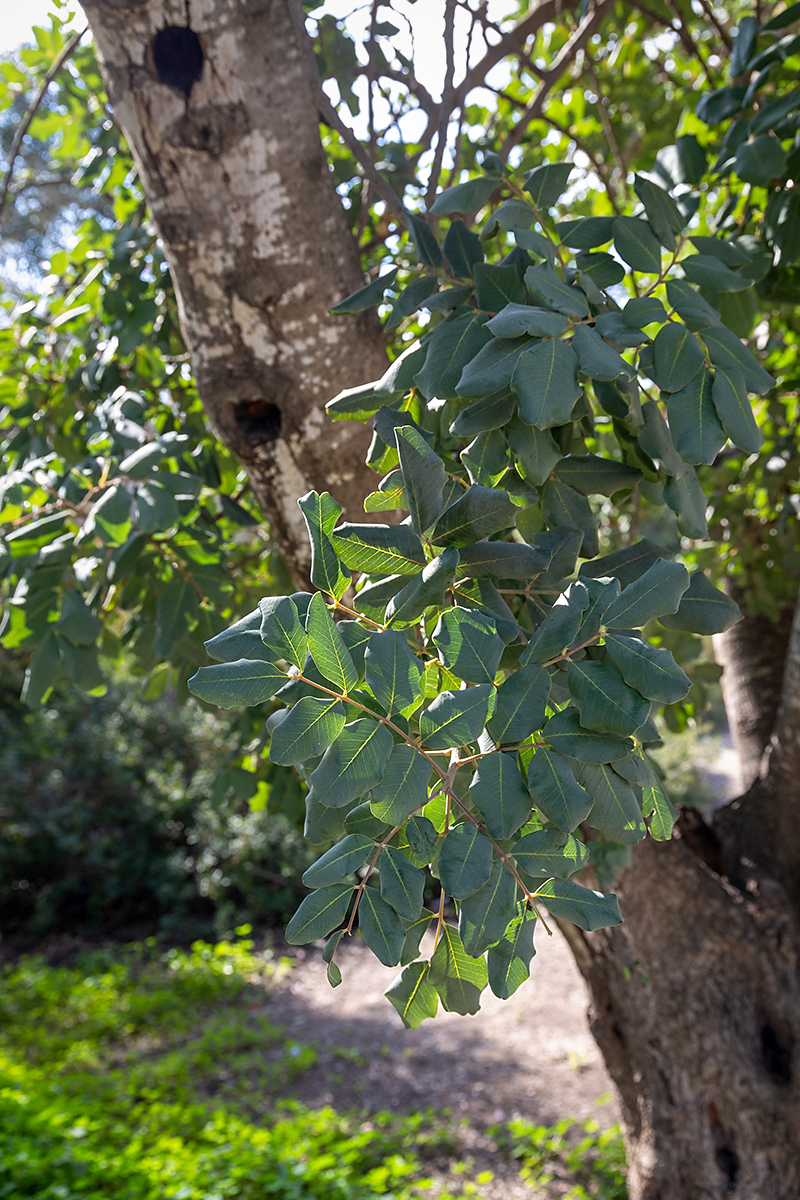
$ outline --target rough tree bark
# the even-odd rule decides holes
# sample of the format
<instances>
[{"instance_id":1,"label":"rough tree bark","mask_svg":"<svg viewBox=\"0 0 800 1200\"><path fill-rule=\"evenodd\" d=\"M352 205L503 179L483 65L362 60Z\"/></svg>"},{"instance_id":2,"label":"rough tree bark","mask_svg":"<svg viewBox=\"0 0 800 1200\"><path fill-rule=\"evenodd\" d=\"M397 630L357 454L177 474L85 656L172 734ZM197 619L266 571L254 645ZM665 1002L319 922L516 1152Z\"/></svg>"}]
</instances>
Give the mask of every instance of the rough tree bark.
<instances>
[{"instance_id":1,"label":"rough tree bark","mask_svg":"<svg viewBox=\"0 0 800 1200\"><path fill-rule=\"evenodd\" d=\"M311 487L335 493L352 520L364 520L362 501L371 486L363 462L370 436L353 422L332 424L324 417L324 404L342 388L380 376L388 365L379 327L372 317L331 318L328 308L364 284L357 246L350 232L322 148L307 47L299 43L288 0L88 0L84 6L97 45L112 105L132 148L173 274L184 332L202 401L213 428L244 466L287 564L299 580L307 572L307 540L296 499Z\"/></svg>"},{"instance_id":2,"label":"rough tree bark","mask_svg":"<svg viewBox=\"0 0 800 1200\"><path fill-rule=\"evenodd\" d=\"M725 671L733 664L733 683L725 691L736 743L746 745L747 792L716 812L709 825L696 813L683 812L674 840L665 844L643 843L615 885L625 922L616 929L587 934L569 925L562 926L592 995L590 1024L621 1096L629 1151L631 1200L795 1200L800 1194L800 896L797 866L800 861L796 816L800 794L797 754L800 647L800 604L793 621L749 617L724 638Z\"/></svg>"},{"instance_id":3,"label":"rough tree bark","mask_svg":"<svg viewBox=\"0 0 800 1200\"><path fill-rule=\"evenodd\" d=\"M368 434L357 425L326 423L321 407L337 390L379 375L386 363L378 329L367 321L330 319L327 308L362 282L358 258L320 148L314 86L287 0L84 0L116 113L133 148L171 266L200 393L213 427L246 468L283 552L298 578L306 572L305 538L294 500L310 486L328 489L345 502L350 518L363 519L360 502L372 483L362 464ZM622 1099L627 1128L631 1200L796 1200L800 1193L800 1086L797 1063L800 1040L800 856L794 816L800 796L800 618L788 649L788 622L739 626L724 646L730 703L748 791L706 823L686 813L671 843L642 845L617 883L625 925L588 935L568 925L564 930L592 993L592 1026ZM546 0L519 27L531 28L554 11Z\"/></svg>"}]
</instances>

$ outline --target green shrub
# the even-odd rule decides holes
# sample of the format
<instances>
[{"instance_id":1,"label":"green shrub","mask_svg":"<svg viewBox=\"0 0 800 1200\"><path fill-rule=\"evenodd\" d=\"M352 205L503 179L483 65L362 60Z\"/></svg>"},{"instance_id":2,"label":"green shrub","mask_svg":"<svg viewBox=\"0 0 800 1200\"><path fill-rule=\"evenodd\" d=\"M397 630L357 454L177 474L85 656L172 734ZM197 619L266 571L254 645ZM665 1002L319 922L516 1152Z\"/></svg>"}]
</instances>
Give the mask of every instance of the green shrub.
<instances>
[{"instance_id":1,"label":"green shrub","mask_svg":"<svg viewBox=\"0 0 800 1200\"><path fill-rule=\"evenodd\" d=\"M3 780L0 815L0 922L7 933L23 929L34 937L50 932L111 933L145 922L171 932L224 933L243 921L285 922L297 905L300 874L313 859L287 817L264 808L269 786L261 784L255 808L249 796L259 785L255 777L238 768L218 768L226 753L229 724L193 704L176 706L168 695L145 703L135 682L120 678L102 698L88 698L65 685L46 708L31 714L16 698L20 688L13 661L0 658L0 776ZM300 789L291 776L278 785Z\"/></svg>"},{"instance_id":2,"label":"green shrub","mask_svg":"<svg viewBox=\"0 0 800 1200\"><path fill-rule=\"evenodd\" d=\"M538 1187L548 1186L557 1177L574 1181L568 1192L558 1191L567 1200L626 1200L625 1169L626 1163L623 1139L619 1125L602 1131L595 1121L589 1120L580 1123L567 1119L551 1127L540 1126L519 1117L490 1130L501 1149L520 1162L522 1177Z\"/></svg>"}]
</instances>

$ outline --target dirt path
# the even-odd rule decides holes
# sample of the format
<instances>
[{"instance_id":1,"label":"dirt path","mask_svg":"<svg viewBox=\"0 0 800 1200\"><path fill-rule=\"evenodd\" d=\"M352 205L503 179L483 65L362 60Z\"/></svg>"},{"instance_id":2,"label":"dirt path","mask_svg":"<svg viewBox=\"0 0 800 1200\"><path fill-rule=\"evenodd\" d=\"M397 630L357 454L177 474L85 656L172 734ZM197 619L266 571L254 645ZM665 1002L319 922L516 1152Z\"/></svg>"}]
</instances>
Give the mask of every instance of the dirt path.
<instances>
[{"instance_id":1,"label":"dirt path","mask_svg":"<svg viewBox=\"0 0 800 1200\"><path fill-rule=\"evenodd\" d=\"M595 1118L604 1126L619 1119L607 1072L586 1023L587 991L560 933L549 937L540 931L530 980L506 1003L485 992L482 1010L472 1018L442 1012L415 1031L406 1031L383 994L398 972L382 967L358 940L336 955L345 979L338 989L329 988L319 951L298 951L296 965L280 984L270 986L269 1017L286 1025L297 1040L318 1045L319 1062L299 1078L292 1093L307 1104L410 1112L449 1108L458 1119L468 1121L461 1138L462 1150L474 1159L473 1179L481 1169L495 1171L494 1183L480 1186L478 1194L486 1200L532 1198L531 1186L520 1183L513 1167L499 1162L485 1127L518 1115L547 1126L563 1118ZM548 1195L559 1195L557 1183Z\"/></svg>"}]
</instances>

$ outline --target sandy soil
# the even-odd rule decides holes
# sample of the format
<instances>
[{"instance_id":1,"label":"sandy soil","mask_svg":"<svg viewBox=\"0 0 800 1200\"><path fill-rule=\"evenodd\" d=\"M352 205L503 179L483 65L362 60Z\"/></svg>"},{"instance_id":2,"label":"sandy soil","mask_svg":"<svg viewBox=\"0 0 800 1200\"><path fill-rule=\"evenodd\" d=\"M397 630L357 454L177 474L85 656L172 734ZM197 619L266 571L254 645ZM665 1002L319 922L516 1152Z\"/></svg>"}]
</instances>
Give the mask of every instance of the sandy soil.
<instances>
[{"instance_id":1,"label":"sandy soil","mask_svg":"<svg viewBox=\"0 0 800 1200\"><path fill-rule=\"evenodd\" d=\"M618 1109L607 1073L587 1025L587 991L563 939L557 931L550 938L540 929L530 980L506 1003L485 992L482 1010L472 1018L442 1012L415 1031L406 1031L383 994L398 972L382 967L358 940L336 953L345 979L338 989L329 988L319 950L296 951L296 965L279 984L272 983L266 1007L272 1021L285 1023L298 1041L317 1045L319 1061L292 1085L293 1095L309 1104L409 1112L448 1109L466 1124L461 1135L461 1152L473 1160L467 1179L489 1169L496 1174L492 1183L479 1185L478 1195L487 1200L531 1200L538 1192L520 1181L512 1164L500 1161L485 1128L518 1115L547 1126L562 1118L595 1118L603 1126L618 1120ZM558 1196L563 1189L557 1180L545 1194ZM447 1164L432 1163L433 1175L442 1176Z\"/></svg>"}]
</instances>

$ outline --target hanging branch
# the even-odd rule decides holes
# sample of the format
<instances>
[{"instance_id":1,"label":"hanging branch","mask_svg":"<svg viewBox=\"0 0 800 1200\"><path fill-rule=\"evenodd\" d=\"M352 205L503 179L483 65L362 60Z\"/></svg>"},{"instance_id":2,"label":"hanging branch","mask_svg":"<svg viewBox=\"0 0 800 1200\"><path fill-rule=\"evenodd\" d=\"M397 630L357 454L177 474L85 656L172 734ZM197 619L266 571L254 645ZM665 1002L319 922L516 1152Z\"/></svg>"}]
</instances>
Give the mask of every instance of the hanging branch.
<instances>
[{"instance_id":1,"label":"hanging branch","mask_svg":"<svg viewBox=\"0 0 800 1200\"><path fill-rule=\"evenodd\" d=\"M16 161L21 149L23 141L48 90L50 85L68 60L88 30L88 24L71 38L54 62L29 106L21 122L9 151L8 164L0 192L0 214L4 207L9 193Z\"/></svg>"}]
</instances>

